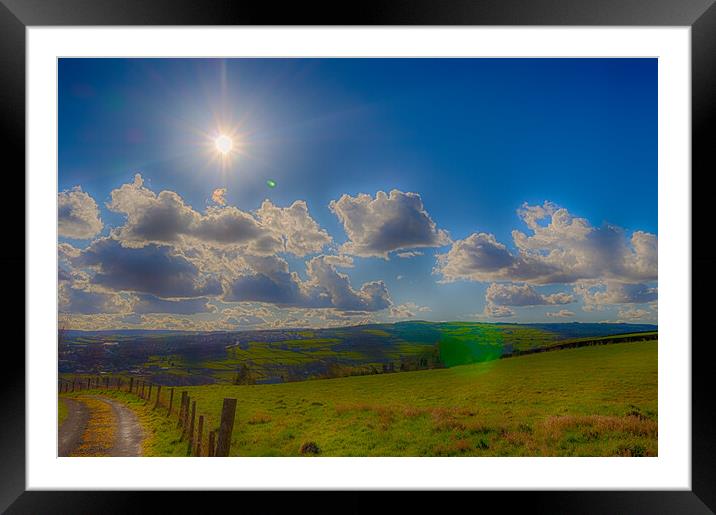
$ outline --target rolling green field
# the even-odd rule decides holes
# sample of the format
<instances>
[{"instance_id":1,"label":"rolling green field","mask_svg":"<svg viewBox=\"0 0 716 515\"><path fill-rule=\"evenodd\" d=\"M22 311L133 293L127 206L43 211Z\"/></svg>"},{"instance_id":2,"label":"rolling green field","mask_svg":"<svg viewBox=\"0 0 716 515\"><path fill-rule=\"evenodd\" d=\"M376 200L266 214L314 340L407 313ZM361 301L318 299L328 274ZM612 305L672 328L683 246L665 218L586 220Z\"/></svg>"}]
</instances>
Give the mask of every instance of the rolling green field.
<instances>
[{"instance_id":1,"label":"rolling green field","mask_svg":"<svg viewBox=\"0 0 716 515\"><path fill-rule=\"evenodd\" d=\"M65 337L60 350L60 373L62 377L103 374L139 376L166 386L193 386L215 384L267 384L374 374L394 371L411 371L449 367L487 361L578 341L651 333L656 338L656 327L651 325L574 323L534 324L515 324L472 322L437 322L412 321L387 324L375 324L335 328L270 330L234 332L181 333L144 331L128 333L100 332L94 333L74 332Z\"/></svg>"},{"instance_id":2,"label":"rolling green field","mask_svg":"<svg viewBox=\"0 0 716 515\"><path fill-rule=\"evenodd\" d=\"M297 456L309 454L332 456L657 456L657 341L622 343L556 351L443 369L265 385L210 385L184 388L197 403L198 411L208 417L208 429L216 429L223 398L238 398L231 454L241 456ZM157 429L157 437L146 445L148 455L181 455L185 450L171 434L161 438ZM146 423L166 424L161 417L145 418Z\"/></svg>"}]
</instances>

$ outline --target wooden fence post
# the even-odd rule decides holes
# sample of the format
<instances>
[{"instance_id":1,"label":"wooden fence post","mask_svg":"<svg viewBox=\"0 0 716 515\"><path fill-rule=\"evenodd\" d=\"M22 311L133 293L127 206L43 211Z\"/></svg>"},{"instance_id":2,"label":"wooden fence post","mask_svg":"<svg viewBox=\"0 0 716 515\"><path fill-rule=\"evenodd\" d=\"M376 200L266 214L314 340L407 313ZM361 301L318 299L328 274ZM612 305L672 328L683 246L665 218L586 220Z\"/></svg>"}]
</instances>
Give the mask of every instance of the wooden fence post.
<instances>
[{"instance_id":1,"label":"wooden fence post","mask_svg":"<svg viewBox=\"0 0 716 515\"><path fill-rule=\"evenodd\" d=\"M87 389L89 390L91 387L91 380L89 377L87 380Z\"/></svg>"},{"instance_id":2,"label":"wooden fence post","mask_svg":"<svg viewBox=\"0 0 716 515\"><path fill-rule=\"evenodd\" d=\"M189 426L188 428L189 422L190 410L191 402L191 398L187 395L185 402L185 408L184 406L182 425L183 426L181 438L183 440L188 436Z\"/></svg>"},{"instance_id":3,"label":"wooden fence post","mask_svg":"<svg viewBox=\"0 0 716 515\"><path fill-rule=\"evenodd\" d=\"M195 455L200 457L202 454L202 440L203 434L204 416L200 415L198 420L197 439Z\"/></svg>"},{"instance_id":4,"label":"wooden fence post","mask_svg":"<svg viewBox=\"0 0 716 515\"><path fill-rule=\"evenodd\" d=\"M156 402L154 406L154 410L158 408L160 404L161 386L162 385L158 385L157 388Z\"/></svg>"},{"instance_id":5,"label":"wooden fence post","mask_svg":"<svg viewBox=\"0 0 716 515\"><path fill-rule=\"evenodd\" d=\"M179 412L179 418L178 422L177 427L182 427L183 424L185 407L187 399L188 393L187 391L182 391L181 394L181 398Z\"/></svg>"},{"instance_id":6,"label":"wooden fence post","mask_svg":"<svg viewBox=\"0 0 716 515\"><path fill-rule=\"evenodd\" d=\"M133 389L134 379L133 377L130 377L129 388L128 392L129 391L131 393Z\"/></svg>"},{"instance_id":7,"label":"wooden fence post","mask_svg":"<svg viewBox=\"0 0 716 515\"><path fill-rule=\"evenodd\" d=\"M209 432L207 455L207 456L212 457L214 456L215 440L215 431L213 430Z\"/></svg>"},{"instance_id":8,"label":"wooden fence post","mask_svg":"<svg viewBox=\"0 0 716 515\"><path fill-rule=\"evenodd\" d=\"M219 431L216 450L216 456L224 457L229 456L236 409L237 399L225 398L223 402Z\"/></svg>"},{"instance_id":9,"label":"wooden fence post","mask_svg":"<svg viewBox=\"0 0 716 515\"><path fill-rule=\"evenodd\" d=\"M194 399L191 404L191 415L189 425L188 439L189 445L189 456L193 448L194 440L195 417L196 411L196 402Z\"/></svg>"},{"instance_id":10,"label":"wooden fence post","mask_svg":"<svg viewBox=\"0 0 716 515\"><path fill-rule=\"evenodd\" d=\"M174 392L174 388L171 388L170 391L170 397L168 410L167 415L168 418L171 414L173 401Z\"/></svg>"},{"instance_id":11,"label":"wooden fence post","mask_svg":"<svg viewBox=\"0 0 716 515\"><path fill-rule=\"evenodd\" d=\"M149 385L148 392L146 399L149 401L151 401L152 387L154 386L150 383Z\"/></svg>"}]
</instances>

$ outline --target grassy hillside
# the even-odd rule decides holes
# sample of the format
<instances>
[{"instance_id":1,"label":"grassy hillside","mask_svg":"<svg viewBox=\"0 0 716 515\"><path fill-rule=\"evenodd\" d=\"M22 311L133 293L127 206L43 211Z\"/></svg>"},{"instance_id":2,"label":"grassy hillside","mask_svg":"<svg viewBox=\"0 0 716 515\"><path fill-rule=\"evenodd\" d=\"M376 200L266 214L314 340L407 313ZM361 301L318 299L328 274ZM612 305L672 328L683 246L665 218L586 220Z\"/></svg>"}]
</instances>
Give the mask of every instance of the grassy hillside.
<instances>
[{"instance_id":1,"label":"grassy hillside","mask_svg":"<svg viewBox=\"0 0 716 515\"><path fill-rule=\"evenodd\" d=\"M128 374L150 378L155 384L176 385L279 383L321 378L380 373L384 371L440 368L493 360L505 355L513 355L560 344L577 339L591 339L632 332L654 330L654 325L565 323L559 324L499 324L475 322L410 322L308 330L304 329L193 333L129 331L86 333L74 331L64 336L60 351L60 373L66 376L77 374Z\"/></svg>"},{"instance_id":2,"label":"grassy hillside","mask_svg":"<svg viewBox=\"0 0 716 515\"><path fill-rule=\"evenodd\" d=\"M245 456L297 456L306 443L323 456L435 456L486 455L490 456L531 455L640 456L657 454L657 342L651 341L570 349L443 369L268 385L211 385L186 388L203 413L210 414L209 429L217 427L223 397L233 397L239 399L231 454Z\"/></svg>"}]
</instances>

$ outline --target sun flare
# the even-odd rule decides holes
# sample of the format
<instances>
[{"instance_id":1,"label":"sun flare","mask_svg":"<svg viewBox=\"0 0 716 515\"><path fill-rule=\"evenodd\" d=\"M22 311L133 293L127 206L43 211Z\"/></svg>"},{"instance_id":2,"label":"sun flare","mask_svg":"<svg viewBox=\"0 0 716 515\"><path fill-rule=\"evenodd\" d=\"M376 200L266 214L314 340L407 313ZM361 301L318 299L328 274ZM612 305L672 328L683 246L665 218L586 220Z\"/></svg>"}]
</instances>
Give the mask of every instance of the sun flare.
<instances>
[{"instance_id":1,"label":"sun flare","mask_svg":"<svg viewBox=\"0 0 716 515\"><path fill-rule=\"evenodd\" d=\"M220 154L225 155L229 154L233 147L233 141L228 135L222 134L215 138L214 143L217 150Z\"/></svg>"}]
</instances>

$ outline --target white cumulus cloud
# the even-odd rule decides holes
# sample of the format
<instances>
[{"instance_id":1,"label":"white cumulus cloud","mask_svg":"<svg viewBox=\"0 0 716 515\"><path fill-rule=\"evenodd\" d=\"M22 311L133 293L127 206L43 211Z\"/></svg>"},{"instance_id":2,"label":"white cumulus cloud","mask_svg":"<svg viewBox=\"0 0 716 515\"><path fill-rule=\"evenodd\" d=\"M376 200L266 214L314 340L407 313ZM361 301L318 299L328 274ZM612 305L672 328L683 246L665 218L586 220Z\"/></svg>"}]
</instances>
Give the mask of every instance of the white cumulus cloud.
<instances>
[{"instance_id":1,"label":"white cumulus cloud","mask_svg":"<svg viewBox=\"0 0 716 515\"><path fill-rule=\"evenodd\" d=\"M451 243L447 232L438 228L425 209L420 194L393 190L388 194L379 190L374 198L367 194L360 194L354 197L344 194L339 200L330 202L329 206L341 222L349 240L342 246L343 253L366 257L370 256L387 258L389 253L394 251L424 247L439 247Z\"/></svg>"},{"instance_id":2,"label":"white cumulus cloud","mask_svg":"<svg viewBox=\"0 0 716 515\"><path fill-rule=\"evenodd\" d=\"M608 280L630 283L657 280L657 239L655 235L640 231L634 232L629 238L623 229L610 225L594 228L586 219L575 217L566 210L546 201L542 206L523 205L518 214L530 230L531 234L516 230L512 232L515 251L508 249L506 245L497 241L493 234L475 233L462 240L455 241L448 252L438 256L434 272L441 276L442 283L463 280L486 282L491 281L510 281L537 284L572 283L582 280Z\"/></svg>"},{"instance_id":3,"label":"white cumulus cloud","mask_svg":"<svg viewBox=\"0 0 716 515\"><path fill-rule=\"evenodd\" d=\"M88 194L82 190L79 185L70 190L58 193L58 232L60 236L75 239L89 239L94 237L102 231L103 224L100 218L98 206L93 198Z\"/></svg>"},{"instance_id":4,"label":"white cumulus cloud","mask_svg":"<svg viewBox=\"0 0 716 515\"><path fill-rule=\"evenodd\" d=\"M524 306L547 305L559 305L571 303L575 301L574 296L563 292L547 295L540 294L531 285L525 284L506 284L492 283L488 288L486 292L486 300L490 303L502 306Z\"/></svg>"}]
</instances>

